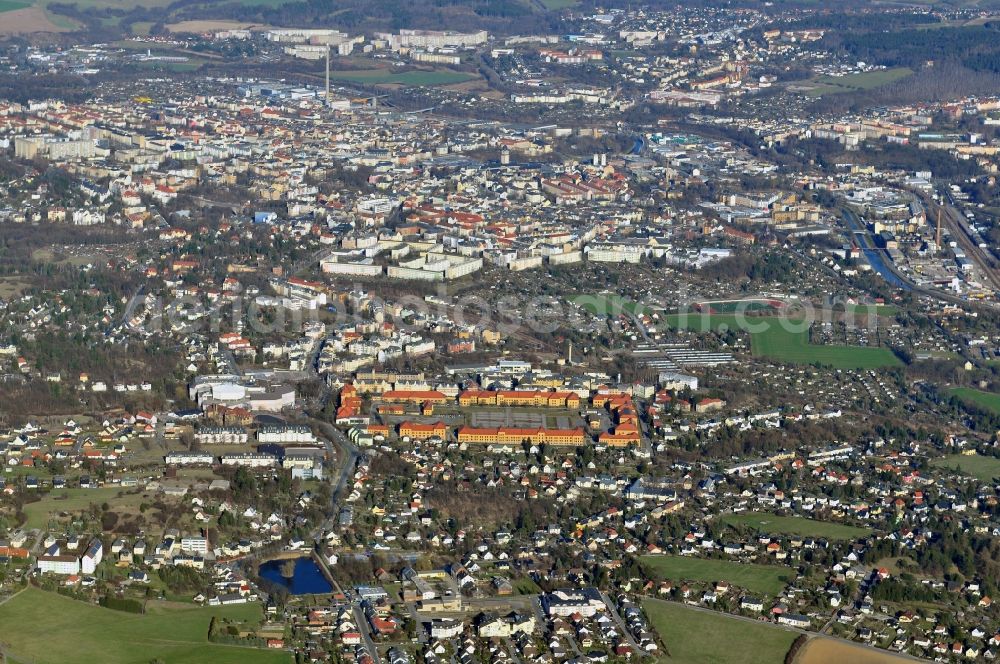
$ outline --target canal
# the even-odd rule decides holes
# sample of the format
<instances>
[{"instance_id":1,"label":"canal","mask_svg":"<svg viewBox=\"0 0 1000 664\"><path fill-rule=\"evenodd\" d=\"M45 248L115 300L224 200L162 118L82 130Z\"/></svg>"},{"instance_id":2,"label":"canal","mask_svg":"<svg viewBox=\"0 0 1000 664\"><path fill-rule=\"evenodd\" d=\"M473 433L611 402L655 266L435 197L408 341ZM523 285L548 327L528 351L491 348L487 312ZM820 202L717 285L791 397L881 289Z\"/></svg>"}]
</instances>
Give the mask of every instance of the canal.
<instances>
[{"instance_id":1,"label":"canal","mask_svg":"<svg viewBox=\"0 0 1000 664\"><path fill-rule=\"evenodd\" d=\"M859 244L862 252L872 269L882 277L889 284L906 291L912 290L910 286L898 277L894 270L889 267L885 254L873 246L870 236L860 220L851 211L844 209L843 217Z\"/></svg>"}]
</instances>

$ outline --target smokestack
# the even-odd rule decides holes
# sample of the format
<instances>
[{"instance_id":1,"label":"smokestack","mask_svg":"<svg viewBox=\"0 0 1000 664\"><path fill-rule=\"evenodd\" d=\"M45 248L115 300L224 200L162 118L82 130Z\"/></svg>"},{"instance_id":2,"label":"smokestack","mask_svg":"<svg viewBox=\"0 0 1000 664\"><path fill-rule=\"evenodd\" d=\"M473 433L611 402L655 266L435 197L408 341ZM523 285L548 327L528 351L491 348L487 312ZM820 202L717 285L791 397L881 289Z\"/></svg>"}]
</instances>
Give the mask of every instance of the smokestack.
<instances>
[{"instance_id":1,"label":"smokestack","mask_svg":"<svg viewBox=\"0 0 1000 664\"><path fill-rule=\"evenodd\" d=\"M325 66L325 98L324 102L326 107L330 108L330 47L328 43L326 51Z\"/></svg>"},{"instance_id":2,"label":"smokestack","mask_svg":"<svg viewBox=\"0 0 1000 664\"><path fill-rule=\"evenodd\" d=\"M942 211L940 207L939 207L937 215L936 233L936 237L937 251L941 251L942 231L942 224L941 226L942 218Z\"/></svg>"}]
</instances>

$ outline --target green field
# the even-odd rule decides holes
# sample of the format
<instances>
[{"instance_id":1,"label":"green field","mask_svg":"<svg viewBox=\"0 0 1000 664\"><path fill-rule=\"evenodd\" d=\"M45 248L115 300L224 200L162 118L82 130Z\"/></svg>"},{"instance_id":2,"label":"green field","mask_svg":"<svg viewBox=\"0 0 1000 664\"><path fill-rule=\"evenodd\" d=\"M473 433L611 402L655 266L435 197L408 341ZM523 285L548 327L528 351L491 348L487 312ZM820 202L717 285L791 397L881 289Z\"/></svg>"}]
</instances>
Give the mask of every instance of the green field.
<instances>
[{"instance_id":1,"label":"green field","mask_svg":"<svg viewBox=\"0 0 1000 664\"><path fill-rule=\"evenodd\" d=\"M395 72L389 69L337 71L331 73L332 78L343 81L366 84L397 84L409 86L433 86L460 83L476 78L476 76L468 73L449 70Z\"/></svg>"},{"instance_id":2,"label":"green field","mask_svg":"<svg viewBox=\"0 0 1000 664\"><path fill-rule=\"evenodd\" d=\"M136 66L143 69L162 70L180 73L196 71L202 66L203 61L192 60L187 62L172 62L150 61L145 61L135 62Z\"/></svg>"},{"instance_id":3,"label":"green field","mask_svg":"<svg viewBox=\"0 0 1000 664\"><path fill-rule=\"evenodd\" d=\"M518 595L537 595L542 592L541 588L529 577L522 577L514 582L514 589Z\"/></svg>"},{"instance_id":4,"label":"green field","mask_svg":"<svg viewBox=\"0 0 1000 664\"><path fill-rule=\"evenodd\" d=\"M252 604L223 607L175 608L156 607L144 615L135 615L106 609L33 588L29 588L0 606L0 637L8 653L18 660L40 664L64 664L70 662L99 662L103 664L147 664L156 657L172 664L286 664L292 661L288 653L232 646L211 644L206 639L211 617L228 618L239 621L259 621L263 615L259 604Z\"/></svg>"},{"instance_id":5,"label":"green field","mask_svg":"<svg viewBox=\"0 0 1000 664\"><path fill-rule=\"evenodd\" d=\"M994 413L1000 414L1000 394L985 392L965 387L959 387L955 388L951 388L948 392L964 401L969 402Z\"/></svg>"},{"instance_id":6,"label":"green field","mask_svg":"<svg viewBox=\"0 0 1000 664\"><path fill-rule=\"evenodd\" d=\"M56 518L59 512L74 513L87 509L92 504L100 505L107 501L113 510L128 506L138 507L141 497L139 493L128 495L129 490L118 487L106 487L91 489L70 488L66 489L56 489L45 495L38 501L25 503L23 510L26 516L26 528L46 529L50 519ZM119 498L118 494L123 492L127 494Z\"/></svg>"},{"instance_id":7,"label":"green field","mask_svg":"<svg viewBox=\"0 0 1000 664\"><path fill-rule=\"evenodd\" d=\"M642 556L642 563L651 575L681 582L686 581L712 582L725 581L756 594L771 597L778 595L787 585L787 580L796 575L790 568L766 565L746 564L725 560L705 559L683 556L655 555Z\"/></svg>"},{"instance_id":8,"label":"green field","mask_svg":"<svg viewBox=\"0 0 1000 664\"><path fill-rule=\"evenodd\" d=\"M22 9L32 6L27 2L22 2L18 0L0 0L0 13Z\"/></svg>"},{"instance_id":9,"label":"green field","mask_svg":"<svg viewBox=\"0 0 1000 664\"><path fill-rule=\"evenodd\" d=\"M651 309L644 309L639 303L615 294L605 294L580 294L570 297L570 301L574 303L593 315L602 316L619 316L623 311L634 315L638 312Z\"/></svg>"},{"instance_id":10,"label":"green field","mask_svg":"<svg viewBox=\"0 0 1000 664\"><path fill-rule=\"evenodd\" d=\"M689 313L685 315L672 314L665 317L666 322L671 328L693 331L745 330L751 334L751 347L754 355L794 364L818 364L840 369L869 369L901 365L901 361L888 349L879 347L861 347L837 345L816 345L809 343L807 329L796 320L785 319L791 330L781 324L782 319L775 317L736 316L729 314L708 314Z\"/></svg>"},{"instance_id":11,"label":"green field","mask_svg":"<svg viewBox=\"0 0 1000 664\"><path fill-rule=\"evenodd\" d=\"M853 74L839 77L831 76L820 76L812 79L812 83L818 84L806 94L812 96L820 96L853 92L873 89L896 81L911 75L913 71L904 67Z\"/></svg>"},{"instance_id":12,"label":"green field","mask_svg":"<svg viewBox=\"0 0 1000 664\"><path fill-rule=\"evenodd\" d=\"M555 11L577 5L579 0L538 0L548 11Z\"/></svg>"},{"instance_id":13,"label":"green field","mask_svg":"<svg viewBox=\"0 0 1000 664\"><path fill-rule=\"evenodd\" d=\"M738 330L744 328L744 323L748 322L752 325L770 325L772 319L761 317L740 317L730 314L704 314L696 312L689 312L685 314L669 314L663 318L670 328L699 332L722 331L734 329Z\"/></svg>"},{"instance_id":14,"label":"green field","mask_svg":"<svg viewBox=\"0 0 1000 664\"><path fill-rule=\"evenodd\" d=\"M808 342L808 331L790 331L776 324L765 333L752 335L752 348L754 354L785 362L797 364L809 364L816 363L839 369L871 369L889 366L901 366L901 362L889 349L878 347L857 347L838 345L815 345Z\"/></svg>"},{"instance_id":15,"label":"green field","mask_svg":"<svg viewBox=\"0 0 1000 664\"><path fill-rule=\"evenodd\" d=\"M741 300L738 301L703 302L699 304L704 311L708 311L712 314L731 314L739 311L756 313L769 312L773 312L782 304L769 300Z\"/></svg>"},{"instance_id":16,"label":"green field","mask_svg":"<svg viewBox=\"0 0 1000 664\"><path fill-rule=\"evenodd\" d=\"M797 634L766 623L756 623L728 616L721 613L714 614L679 604L653 599L641 602L653 628L661 638L665 650L656 661L665 664L716 664L722 662L729 664L781 664Z\"/></svg>"},{"instance_id":17,"label":"green field","mask_svg":"<svg viewBox=\"0 0 1000 664\"><path fill-rule=\"evenodd\" d=\"M727 525L749 527L763 533L772 534L795 535L806 537L813 537L834 540L853 540L865 537L871 534L870 529L794 516L779 516L774 514L762 512L746 512L735 514L729 514L722 517L721 522Z\"/></svg>"},{"instance_id":18,"label":"green field","mask_svg":"<svg viewBox=\"0 0 1000 664\"><path fill-rule=\"evenodd\" d=\"M989 482L1000 476L1000 460L994 457L979 455L968 456L959 454L955 454L932 460L929 464L934 467L948 469L957 469L961 472L983 481Z\"/></svg>"},{"instance_id":19,"label":"green field","mask_svg":"<svg viewBox=\"0 0 1000 664\"><path fill-rule=\"evenodd\" d=\"M892 305L875 305L875 310L878 316L892 317L899 313L899 307ZM865 313L867 307L862 305L853 308L852 311L859 314Z\"/></svg>"}]
</instances>

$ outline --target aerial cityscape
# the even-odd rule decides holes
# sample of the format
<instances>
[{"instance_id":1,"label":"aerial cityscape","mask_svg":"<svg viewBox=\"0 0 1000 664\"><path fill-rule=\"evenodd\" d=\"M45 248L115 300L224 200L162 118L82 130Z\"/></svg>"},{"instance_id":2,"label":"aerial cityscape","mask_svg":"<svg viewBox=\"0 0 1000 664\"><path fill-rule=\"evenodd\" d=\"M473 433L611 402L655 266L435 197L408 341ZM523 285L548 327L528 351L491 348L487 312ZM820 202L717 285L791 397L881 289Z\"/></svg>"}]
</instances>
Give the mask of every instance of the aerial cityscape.
<instances>
[{"instance_id":1,"label":"aerial cityscape","mask_svg":"<svg viewBox=\"0 0 1000 664\"><path fill-rule=\"evenodd\" d=\"M772 664L992 662L1000 651L1000 489L1000 0L665 2L654 0L243 0L0 0L0 664Z\"/></svg>"}]
</instances>

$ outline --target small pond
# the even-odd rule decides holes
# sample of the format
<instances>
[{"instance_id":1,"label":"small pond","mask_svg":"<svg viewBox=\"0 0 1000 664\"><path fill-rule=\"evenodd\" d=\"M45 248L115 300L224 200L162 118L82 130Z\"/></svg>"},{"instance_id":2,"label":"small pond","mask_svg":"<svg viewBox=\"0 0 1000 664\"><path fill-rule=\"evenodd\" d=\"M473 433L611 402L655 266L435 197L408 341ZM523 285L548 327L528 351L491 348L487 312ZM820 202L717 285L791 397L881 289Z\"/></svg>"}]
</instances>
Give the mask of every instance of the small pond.
<instances>
[{"instance_id":1,"label":"small pond","mask_svg":"<svg viewBox=\"0 0 1000 664\"><path fill-rule=\"evenodd\" d=\"M332 592L332 587L315 561L310 557L302 557L294 560L274 560L263 563L259 569L259 575L263 578L286 588L291 595L314 594L324 594ZM292 571L291 577L285 576L290 571Z\"/></svg>"}]
</instances>

